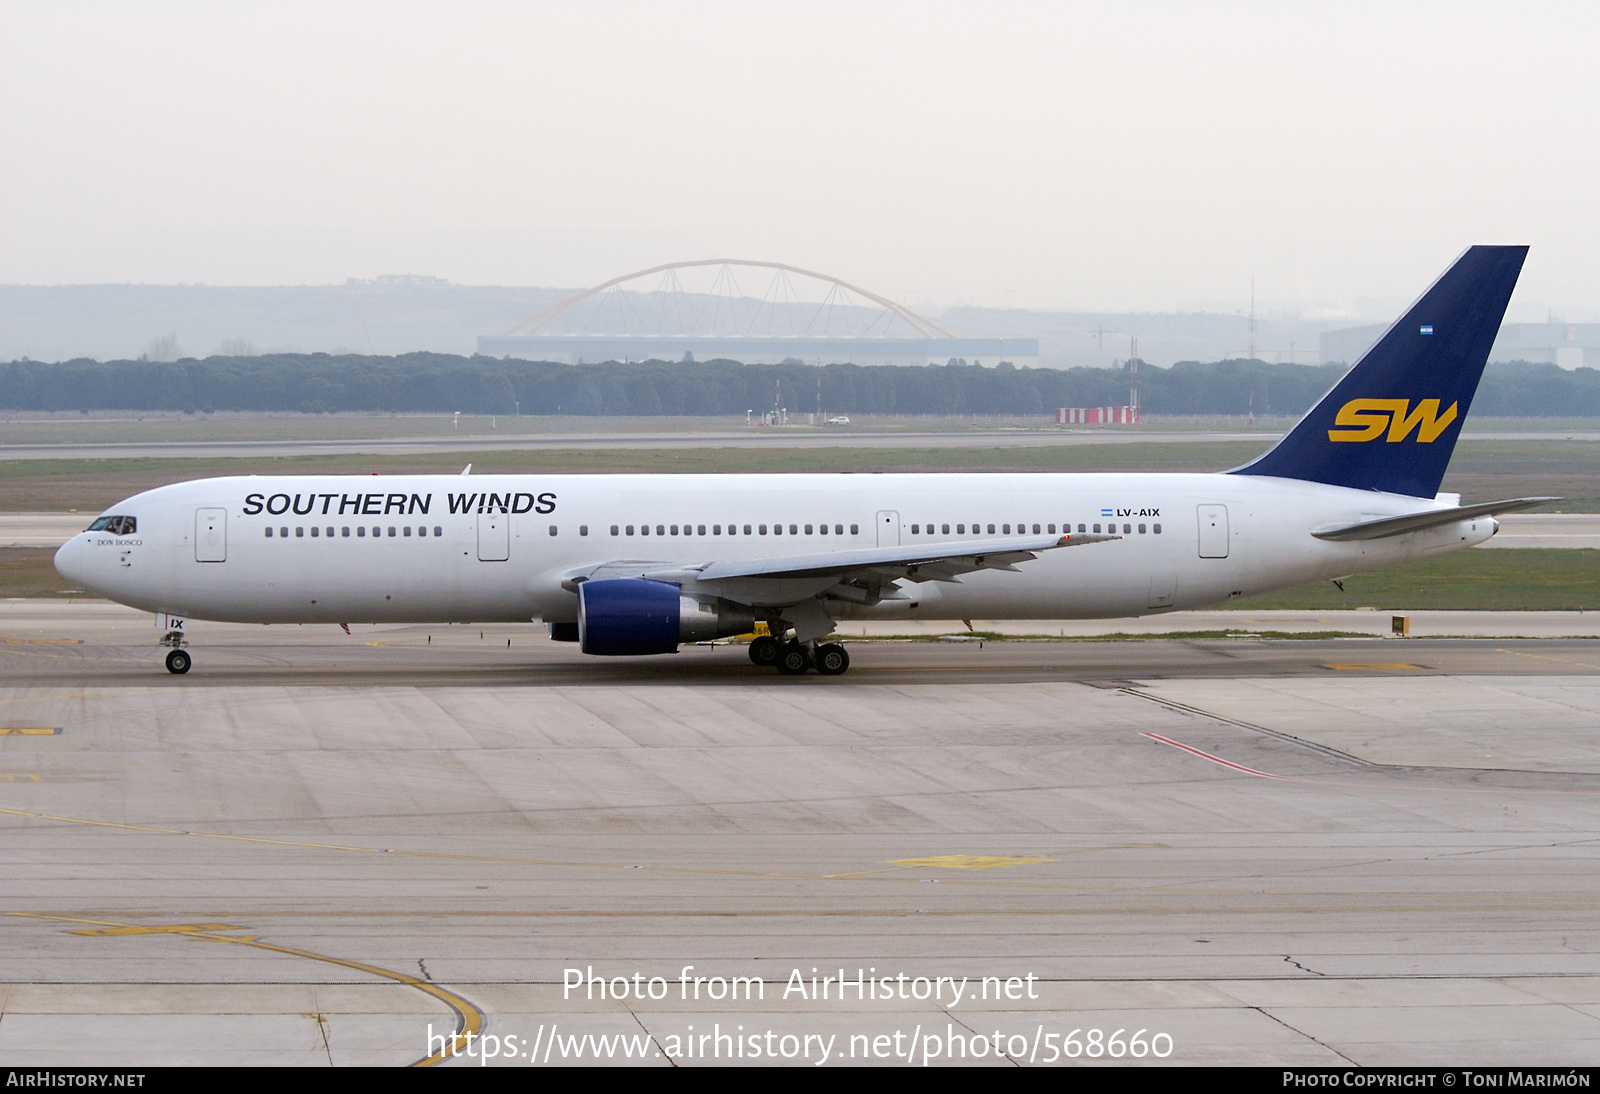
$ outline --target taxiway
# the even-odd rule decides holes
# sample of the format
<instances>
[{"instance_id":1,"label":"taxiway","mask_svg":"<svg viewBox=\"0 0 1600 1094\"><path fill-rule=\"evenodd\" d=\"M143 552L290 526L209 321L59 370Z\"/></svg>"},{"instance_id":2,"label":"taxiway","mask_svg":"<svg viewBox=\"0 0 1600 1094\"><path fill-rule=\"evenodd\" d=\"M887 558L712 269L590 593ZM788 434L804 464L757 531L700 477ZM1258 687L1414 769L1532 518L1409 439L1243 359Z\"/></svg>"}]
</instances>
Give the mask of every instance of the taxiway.
<instances>
[{"instance_id":1,"label":"taxiway","mask_svg":"<svg viewBox=\"0 0 1600 1094\"><path fill-rule=\"evenodd\" d=\"M1043 1063L1034 1044L1075 1029L1169 1034L1172 1062L1281 1064L1595 1064L1600 1049L1600 645L1585 639L856 643L849 676L786 678L751 666L737 645L633 662L584 658L526 628L193 627L197 667L184 679L163 672L149 617L99 602L0 604L0 824L4 829L0 1060L7 1064L408 1063L428 1056L427 1031L463 1028L527 1050L555 1035L643 1035L641 1064L719 1062L670 1054L692 1032L749 1030L834 1038L834 1059L879 1037L999 1037L1004 1052L964 1063ZM1017 978L1019 997L965 1001L784 998L811 973L997 980ZM575 998L562 987L570 968L671 986L661 1000ZM679 998L680 977L760 977L764 999Z\"/></svg>"}]
</instances>

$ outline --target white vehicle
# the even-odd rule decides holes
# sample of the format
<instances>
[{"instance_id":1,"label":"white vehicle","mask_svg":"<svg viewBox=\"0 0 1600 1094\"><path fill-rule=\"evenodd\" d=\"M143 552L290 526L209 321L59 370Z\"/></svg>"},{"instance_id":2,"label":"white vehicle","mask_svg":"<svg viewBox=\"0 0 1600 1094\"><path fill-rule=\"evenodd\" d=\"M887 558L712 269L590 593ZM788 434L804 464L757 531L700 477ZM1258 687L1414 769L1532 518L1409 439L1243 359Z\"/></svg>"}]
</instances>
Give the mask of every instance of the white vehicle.
<instances>
[{"instance_id":1,"label":"white vehicle","mask_svg":"<svg viewBox=\"0 0 1600 1094\"><path fill-rule=\"evenodd\" d=\"M827 418L825 424L828 425L849 425L850 421L849 417L845 415L838 415Z\"/></svg>"},{"instance_id":2,"label":"white vehicle","mask_svg":"<svg viewBox=\"0 0 1600 1094\"><path fill-rule=\"evenodd\" d=\"M118 504L59 550L56 568L79 586L169 618L167 668L181 674L190 668L183 623L188 618L262 623L545 622L552 636L600 656L668 653L685 643L745 634L764 621L771 635L750 643L750 658L786 673L843 674L850 661L842 644L824 641L840 619L1042 619L1134 616L1197 607L1482 543L1498 530L1493 515L1553 500L1526 498L1464 506L1437 491L1527 250L1521 246L1471 248L1276 446L1248 466L1217 474L1020 474L343 476L214 478L150 490Z\"/></svg>"}]
</instances>

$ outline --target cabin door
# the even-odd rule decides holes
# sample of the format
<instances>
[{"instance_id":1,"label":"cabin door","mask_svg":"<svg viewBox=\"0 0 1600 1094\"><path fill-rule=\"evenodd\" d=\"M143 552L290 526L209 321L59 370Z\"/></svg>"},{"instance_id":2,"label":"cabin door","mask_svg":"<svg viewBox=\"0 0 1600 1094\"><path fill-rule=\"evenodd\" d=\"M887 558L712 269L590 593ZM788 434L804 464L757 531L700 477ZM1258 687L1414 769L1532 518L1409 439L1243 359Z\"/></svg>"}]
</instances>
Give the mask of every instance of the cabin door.
<instances>
[{"instance_id":1,"label":"cabin door","mask_svg":"<svg viewBox=\"0 0 1600 1094\"><path fill-rule=\"evenodd\" d=\"M877 547L899 546L901 528L897 511L880 511L877 515L877 534L876 543Z\"/></svg>"},{"instance_id":2,"label":"cabin door","mask_svg":"<svg viewBox=\"0 0 1600 1094\"><path fill-rule=\"evenodd\" d=\"M1229 533L1228 512L1224 505L1216 504L1198 505L1199 541L1199 557L1204 558L1227 558L1229 553Z\"/></svg>"},{"instance_id":3,"label":"cabin door","mask_svg":"<svg viewBox=\"0 0 1600 1094\"><path fill-rule=\"evenodd\" d=\"M195 528L195 558L197 562L226 562L226 508L199 508L196 513Z\"/></svg>"},{"instance_id":4,"label":"cabin door","mask_svg":"<svg viewBox=\"0 0 1600 1094\"><path fill-rule=\"evenodd\" d=\"M505 561L509 559L509 515L503 507L491 512L487 505L485 511L478 514L478 556L481 561Z\"/></svg>"}]
</instances>

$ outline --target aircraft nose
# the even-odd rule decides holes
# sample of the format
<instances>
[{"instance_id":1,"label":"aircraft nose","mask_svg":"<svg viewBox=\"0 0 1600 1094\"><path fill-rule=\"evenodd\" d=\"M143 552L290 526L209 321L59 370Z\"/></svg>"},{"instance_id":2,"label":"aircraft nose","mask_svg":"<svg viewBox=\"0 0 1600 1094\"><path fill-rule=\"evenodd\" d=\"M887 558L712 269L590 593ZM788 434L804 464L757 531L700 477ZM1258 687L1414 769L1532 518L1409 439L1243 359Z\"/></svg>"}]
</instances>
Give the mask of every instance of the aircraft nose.
<instances>
[{"instance_id":1,"label":"aircraft nose","mask_svg":"<svg viewBox=\"0 0 1600 1094\"><path fill-rule=\"evenodd\" d=\"M75 586L82 583L82 558L84 547L81 534L66 542L57 552L54 557L54 565L58 572Z\"/></svg>"}]
</instances>

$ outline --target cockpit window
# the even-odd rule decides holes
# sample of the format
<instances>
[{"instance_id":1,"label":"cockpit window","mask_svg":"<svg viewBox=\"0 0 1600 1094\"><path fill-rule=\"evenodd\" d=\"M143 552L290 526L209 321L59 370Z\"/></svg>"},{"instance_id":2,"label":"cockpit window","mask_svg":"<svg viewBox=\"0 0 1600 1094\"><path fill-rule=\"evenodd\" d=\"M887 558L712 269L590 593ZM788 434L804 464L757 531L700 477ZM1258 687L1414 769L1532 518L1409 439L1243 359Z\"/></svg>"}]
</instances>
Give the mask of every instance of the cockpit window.
<instances>
[{"instance_id":1,"label":"cockpit window","mask_svg":"<svg viewBox=\"0 0 1600 1094\"><path fill-rule=\"evenodd\" d=\"M114 516L100 517L90 525L88 531L103 531L115 535L133 535L136 531L136 518L131 516Z\"/></svg>"},{"instance_id":2,"label":"cockpit window","mask_svg":"<svg viewBox=\"0 0 1600 1094\"><path fill-rule=\"evenodd\" d=\"M87 530L92 532L106 530L109 524L113 519L120 520L120 518L106 517L102 517L95 520Z\"/></svg>"}]
</instances>

